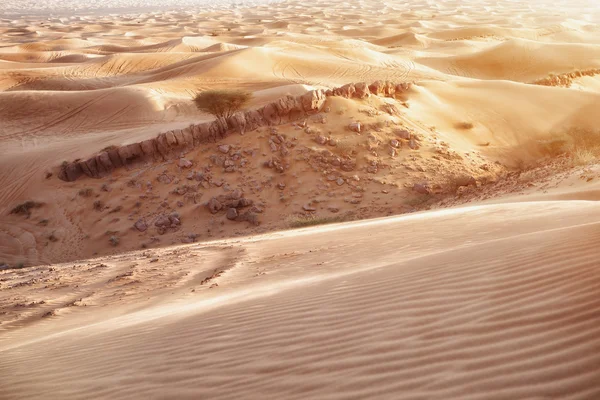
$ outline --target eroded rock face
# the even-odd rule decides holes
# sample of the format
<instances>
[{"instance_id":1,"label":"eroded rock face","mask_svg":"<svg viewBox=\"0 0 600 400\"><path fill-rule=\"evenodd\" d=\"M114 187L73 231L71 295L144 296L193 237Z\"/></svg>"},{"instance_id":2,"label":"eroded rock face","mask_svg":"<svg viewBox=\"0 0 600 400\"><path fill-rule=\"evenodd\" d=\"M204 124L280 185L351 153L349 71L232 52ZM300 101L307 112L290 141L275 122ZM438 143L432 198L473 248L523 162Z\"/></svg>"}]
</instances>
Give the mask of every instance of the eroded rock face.
<instances>
[{"instance_id":1,"label":"eroded rock face","mask_svg":"<svg viewBox=\"0 0 600 400\"><path fill-rule=\"evenodd\" d=\"M354 84L350 83L338 88L325 91L320 89L310 91L300 96L286 96L259 109L239 112L227 119L220 119L158 134L156 138L112 148L102 151L86 160L80 160L63 164L58 175L61 180L73 181L84 175L95 178L105 176L117 168L132 166L144 161L163 161L179 157L181 152L205 143L214 143L234 132L243 134L263 126L280 124L300 119L308 115L320 113L327 97L331 95L362 99L368 97L371 93L388 96L407 91L410 87L410 83L394 84L390 82L378 81L369 85L363 82Z\"/></svg>"}]
</instances>

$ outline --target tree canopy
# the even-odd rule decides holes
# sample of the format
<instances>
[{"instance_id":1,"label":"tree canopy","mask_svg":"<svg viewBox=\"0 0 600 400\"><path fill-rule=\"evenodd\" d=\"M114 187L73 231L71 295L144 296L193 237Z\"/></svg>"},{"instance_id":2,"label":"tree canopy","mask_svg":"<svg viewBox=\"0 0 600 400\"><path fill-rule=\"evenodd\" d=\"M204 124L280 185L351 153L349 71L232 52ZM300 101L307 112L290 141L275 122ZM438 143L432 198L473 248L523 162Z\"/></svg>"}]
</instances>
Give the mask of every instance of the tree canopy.
<instances>
[{"instance_id":1,"label":"tree canopy","mask_svg":"<svg viewBox=\"0 0 600 400\"><path fill-rule=\"evenodd\" d=\"M209 113L219 118L228 118L238 111L245 107L249 102L252 96L251 93L240 90L209 90L198 93L194 99L194 102L197 108L201 111Z\"/></svg>"}]
</instances>

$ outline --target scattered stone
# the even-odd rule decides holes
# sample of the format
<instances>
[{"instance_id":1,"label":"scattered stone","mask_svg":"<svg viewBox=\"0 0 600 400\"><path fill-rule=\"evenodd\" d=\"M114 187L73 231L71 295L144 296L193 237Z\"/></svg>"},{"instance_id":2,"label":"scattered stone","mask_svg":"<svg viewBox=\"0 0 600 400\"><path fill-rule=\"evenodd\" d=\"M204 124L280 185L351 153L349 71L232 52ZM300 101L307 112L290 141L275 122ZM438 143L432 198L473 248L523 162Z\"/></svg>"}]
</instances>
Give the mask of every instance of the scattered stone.
<instances>
[{"instance_id":1,"label":"scattered stone","mask_svg":"<svg viewBox=\"0 0 600 400\"><path fill-rule=\"evenodd\" d=\"M190 160L188 160L185 158L180 158L179 160L179 164L178 164L180 168L191 168L193 164Z\"/></svg>"},{"instance_id":2,"label":"scattered stone","mask_svg":"<svg viewBox=\"0 0 600 400\"><path fill-rule=\"evenodd\" d=\"M392 139L390 142L390 146L396 149L400 147L401 145L399 141L395 139Z\"/></svg>"},{"instance_id":3,"label":"scattered stone","mask_svg":"<svg viewBox=\"0 0 600 400\"><path fill-rule=\"evenodd\" d=\"M249 210L242 214L238 216L237 220L240 221L245 221L257 226L260 224L258 217L258 214L254 211L252 211L256 208L252 208L254 209Z\"/></svg>"},{"instance_id":4,"label":"scattered stone","mask_svg":"<svg viewBox=\"0 0 600 400\"><path fill-rule=\"evenodd\" d=\"M157 227L169 227L171 224L171 222L168 216L164 215L159 215L155 221L154 225Z\"/></svg>"},{"instance_id":5,"label":"scattered stone","mask_svg":"<svg viewBox=\"0 0 600 400\"><path fill-rule=\"evenodd\" d=\"M218 150L222 153L224 154L228 154L232 146L225 144L222 145L218 146Z\"/></svg>"},{"instance_id":6,"label":"scattered stone","mask_svg":"<svg viewBox=\"0 0 600 400\"><path fill-rule=\"evenodd\" d=\"M315 211L316 211L316 208L310 205L311 204L306 204L303 206L303 210L306 211L310 212Z\"/></svg>"},{"instance_id":7,"label":"scattered stone","mask_svg":"<svg viewBox=\"0 0 600 400\"><path fill-rule=\"evenodd\" d=\"M360 133L361 131L362 126L360 122L356 122L349 124L349 126L348 126L350 130L355 132Z\"/></svg>"},{"instance_id":8,"label":"scattered stone","mask_svg":"<svg viewBox=\"0 0 600 400\"><path fill-rule=\"evenodd\" d=\"M142 219L139 219L134 225L134 226L137 230L141 232L145 232L146 231L148 227L146 222Z\"/></svg>"},{"instance_id":9,"label":"scattered stone","mask_svg":"<svg viewBox=\"0 0 600 400\"><path fill-rule=\"evenodd\" d=\"M412 188L414 192L421 194L429 194L430 192L429 185L426 183L415 183Z\"/></svg>"},{"instance_id":10,"label":"scattered stone","mask_svg":"<svg viewBox=\"0 0 600 400\"><path fill-rule=\"evenodd\" d=\"M404 129L399 129L395 131L396 136L401 139L408 140L411 138L411 134L408 130Z\"/></svg>"},{"instance_id":11,"label":"scattered stone","mask_svg":"<svg viewBox=\"0 0 600 400\"><path fill-rule=\"evenodd\" d=\"M325 136L321 135L319 135L315 137L315 141L319 144L324 145L328 142L328 140Z\"/></svg>"},{"instance_id":12,"label":"scattered stone","mask_svg":"<svg viewBox=\"0 0 600 400\"><path fill-rule=\"evenodd\" d=\"M339 177L336 181L336 183L338 186L342 186L345 182L345 180L344 179L340 177L340 179Z\"/></svg>"},{"instance_id":13,"label":"scattered stone","mask_svg":"<svg viewBox=\"0 0 600 400\"><path fill-rule=\"evenodd\" d=\"M167 174L162 174L157 177L157 181L158 181L165 184L169 184L173 181L172 180Z\"/></svg>"},{"instance_id":14,"label":"scattered stone","mask_svg":"<svg viewBox=\"0 0 600 400\"><path fill-rule=\"evenodd\" d=\"M234 220L238 217L238 213L236 208L229 208L226 213L226 218L230 220Z\"/></svg>"},{"instance_id":15,"label":"scattered stone","mask_svg":"<svg viewBox=\"0 0 600 400\"><path fill-rule=\"evenodd\" d=\"M419 149L419 145L418 144L414 138L411 138L409 141L408 145L410 149L414 150L418 150Z\"/></svg>"},{"instance_id":16,"label":"scattered stone","mask_svg":"<svg viewBox=\"0 0 600 400\"><path fill-rule=\"evenodd\" d=\"M207 205L208 208L211 213L211 214L215 214L220 211L223 207L223 205L214 197L210 199Z\"/></svg>"}]
</instances>

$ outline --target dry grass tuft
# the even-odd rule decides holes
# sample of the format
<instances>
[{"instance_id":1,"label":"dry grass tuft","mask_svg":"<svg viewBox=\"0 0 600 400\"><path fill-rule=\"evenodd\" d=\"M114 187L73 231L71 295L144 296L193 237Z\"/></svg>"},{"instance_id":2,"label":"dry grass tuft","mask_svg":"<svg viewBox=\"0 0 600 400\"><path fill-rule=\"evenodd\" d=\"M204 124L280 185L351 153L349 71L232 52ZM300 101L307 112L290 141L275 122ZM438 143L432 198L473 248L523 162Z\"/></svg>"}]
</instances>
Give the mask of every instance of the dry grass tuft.
<instances>
[{"instance_id":1,"label":"dry grass tuft","mask_svg":"<svg viewBox=\"0 0 600 400\"><path fill-rule=\"evenodd\" d=\"M327 224L344 222L349 220L348 218L340 215L332 216L324 216L312 215L308 216L304 215L291 215L286 219L287 225L291 228L298 228L321 225Z\"/></svg>"},{"instance_id":2,"label":"dry grass tuft","mask_svg":"<svg viewBox=\"0 0 600 400\"><path fill-rule=\"evenodd\" d=\"M469 130L474 128L474 124L470 122L468 122L462 121L464 122L459 122L455 124L455 128L457 129L464 130Z\"/></svg>"},{"instance_id":3,"label":"dry grass tuft","mask_svg":"<svg viewBox=\"0 0 600 400\"><path fill-rule=\"evenodd\" d=\"M29 200L16 206L11 210L10 214L23 215L25 215L28 219L31 215L31 210L35 208L40 208L43 204L44 203Z\"/></svg>"}]
</instances>

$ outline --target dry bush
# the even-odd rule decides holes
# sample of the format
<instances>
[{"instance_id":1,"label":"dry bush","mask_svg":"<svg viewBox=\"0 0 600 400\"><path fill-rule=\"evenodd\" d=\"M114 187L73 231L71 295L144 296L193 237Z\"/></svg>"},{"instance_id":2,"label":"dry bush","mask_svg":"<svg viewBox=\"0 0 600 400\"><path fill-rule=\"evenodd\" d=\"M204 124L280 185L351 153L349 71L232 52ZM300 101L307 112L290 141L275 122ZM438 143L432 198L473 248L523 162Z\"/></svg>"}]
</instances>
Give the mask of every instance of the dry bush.
<instances>
[{"instance_id":1,"label":"dry bush","mask_svg":"<svg viewBox=\"0 0 600 400\"><path fill-rule=\"evenodd\" d=\"M368 116L373 117L381 115L382 113L376 109L372 107L363 107L358 110L359 112Z\"/></svg>"},{"instance_id":2,"label":"dry bush","mask_svg":"<svg viewBox=\"0 0 600 400\"><path fill-rule=\"evenodd\" d=\"M22 269L26 267L24 263L22 262L12 265L9 264L4 262L0 262L0 271L4 270L17 269Z\"/></svg>"},{"instance_id":3,"label":"dry bush","mask_svg":"<svg viewBox=\"0 0 600 400\"><path fill-rule=\"evenodd\" d=\"M435 199L434 195L429 193L430 194L418 194L411 197L405 201L405 204L413 208L416 208L427 205L433 199Z\"/></svg>"},{"instance_id":4,"label":"dry bush","mask_svg":"<svg viewBox=\"0 0 600 400\"><path fill-rule=\"evenodd\" d=\"M588 149L578 149L573 153L572 158L573 164L576 166L583 166L591 164L596 158L596 154L592 150Z\"/></svg>"},{"instance_id":5,"label":"dry bush","mask_svg":"<svg viewBox=\"0 0 600 400\"><path fill-rule=\"evenodd\" d=\"M464 122L459 122L455 124L455 127L456 129L467 130L473 129L474 125L474 123L462 121Z\"/></svg>"},{"instance_id":6,"label":"dry bush","mask_svg":"<svg viewBox=\"0 0 600 400\"><path fill-rule=\"evenodd\" d=\"M29 200L16 206L11 210L10 214L23 215L25 215L28 219L31 215L31 210L35 208L39 208L44 204L39 202Z\"/></svg>"},{"instance_id":7,"label":"dry bush","mask_svg":"<svg viewBox=\"0 0 600 400\"><path fill-rule=\"evenodd\" d=\"M574 127L563 133L554 133L549 138L537 141L538 148L543 155L554 157L562 155L566 155L573 159L575 165L584 165L580 163L588 163L593 161L600 150L600 131L593 131L589 129Z\"/></svg>"},{"instance_id":8,"label":"dry bush","mask_svg":"<svg viewBox=\"0 0 600 400\"><path fill-rule=\"evenodd\" d=\"M87 197L85 198L90 197L93 195L93 189L91 188L82 188L84 189L80 189L78 193L80 195L78 196Z\"/></svg>"},{"instance_id":9,"label":"dry bush","mask_svg":"<svg viewBox=\"0 0 600 400\"><path fill-rule=\"evenodd\" d=\"M252 97L251 93L239 90L207 90L196 95L193 101L198 109L203 112L209 113L218 118L229 118L235 113L243 108L248 104Z\"/></svg>"},{"instance_id":10,"label":"dry bush","mask_svg":"<svg viewBox=\"0 0 600 400\"><path fill-rule=\"evenodd\" d=\"M337 215L335 216L321 216L311 215L307 216L303 215L291 215L286 219L287 225L291 228L298 228L312 226L334 223L345 222L347 219L342 216Z\"/></svg>"}]
</instances>

